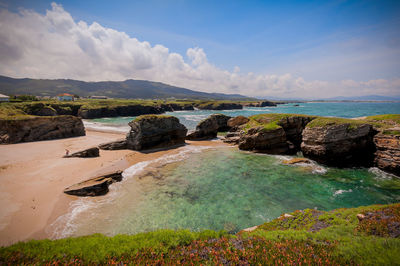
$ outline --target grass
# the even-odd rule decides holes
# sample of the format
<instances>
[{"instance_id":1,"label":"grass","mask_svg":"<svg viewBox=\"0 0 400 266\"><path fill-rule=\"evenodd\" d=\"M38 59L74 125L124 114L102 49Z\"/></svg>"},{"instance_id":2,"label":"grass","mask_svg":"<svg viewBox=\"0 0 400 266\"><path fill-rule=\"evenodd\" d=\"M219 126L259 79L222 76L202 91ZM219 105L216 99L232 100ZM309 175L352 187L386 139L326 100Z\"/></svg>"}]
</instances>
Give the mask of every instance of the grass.
<instances>
[{"instance_id":1,"label":"grass","mask_svg":"<svg viewBox=\"0 0 400 266\"><path fill-rule=\"evenodd\" d=\"M0 249L0 265L2 262L23 264L24 263L29 264L55 262L68 263L76 260L85 263L106 263L112 257L122 258L128 256L134 256L140 251L144 249L159 253L165 253L178 246L187 245L196 240L206 240L212 238L219 238L227 234L223 232L208 231L196 232L191 232L187 230L160 230L155 232L143 233L135 235L117 235L113 237L109 237L99 234L74 238L68 238L57 240L34 240L24 243L18 243L9 247Z\"/></svg>"},{"instance_id":2,"label":"grass","mask_svg":"<svg viewBox=\"0 0 400 266\"><path fill-rule=\"evenodd\" d=\"M160 265L164 264L173 265L181 264L208 265L224 264L228 263L237 264L263 265L286 264L341 265L392 265L400 262L400 238L392 234L400 231L397 226L400 221L400 204L376 205L346 209L338 209L327 212L310 209L294 212L261 225L253 232L241 232L235 235L215 231L192 232L185 230L163 230L130 236L126 235L119 235L112 237L108 237L98 234L83 237L54 240L43 240L20 243L7 247L0 248L0 263L15 264L107 264ZM362 214L366 217L360 222L356 214Z\"/></svg>"},{"instance_id":3,"label":"grass","mask_svg":"<svg viewBox=\"0 0 400 266\"><path fill-rule=\"evenodd\" d=\"M142 120L153 120L169 118L175 118L174 116L162 115L156 115L150 114L148 115L143 115L139 116L134 119L135 122L138 122Z\"/></svg>"},{"instance_id":4,"label":"grass","mask_svg":"<svg viewBox=\"0 0 400 266\"><path fill-rule=\"evenodd\" d=\"M244 129L247 133L249 129L258 127L259 128L265 131L272 131L281 128L282 121L291 117L309 117L313 118L315 116L310 116L298 114L257 114L259 115L254 115L249 117L250 121L245 124Z\"/></svg>"},{"instance_id":5,"label":"grass","mask_svg":"<svg viewBox=\"0 0 400 266\"><path fill-rule=\"evenodd\" d=\"M307 124L307 128L322 127L337 125L343 125L343 124L348 126L348 129L355 129L368 123L364 120L347 119L343 118L325 117L318 117Z\"/></svg>"}]
</instances>

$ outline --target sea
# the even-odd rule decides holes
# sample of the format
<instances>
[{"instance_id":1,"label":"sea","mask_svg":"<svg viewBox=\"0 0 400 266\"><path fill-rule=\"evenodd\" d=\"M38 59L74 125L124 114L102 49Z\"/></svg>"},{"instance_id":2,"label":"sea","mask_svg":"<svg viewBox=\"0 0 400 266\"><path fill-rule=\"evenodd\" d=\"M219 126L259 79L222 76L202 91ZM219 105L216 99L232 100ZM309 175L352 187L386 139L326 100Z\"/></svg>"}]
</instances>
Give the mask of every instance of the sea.
<instances>
[{"instance_id":1,"label":"sea","mask_svg":"<svg viewBox=\"0 0 400 266\"><path fill-rule=\"evenodd\" d=\"M240 150L236 147L194 146L188 145L178 149L176 155L166 155L160 158L135 164L123 171L124 181L110 185L110 192L105 196L94 198L79 198L71 203L68 213L61 216L47 228L47 232L54 238L85 235L99 233L110 236L121 234L133 234L161 229L186 229L197 231L206 229L223 230L233 233L274 219L285 213L308 208L327 211L338 208L347 208L375 204L383 204L400 202L400 178L384 172L376 168L338 168L321 165L315 162L308 164L286 165L282 161L303 155L287 156L257 154ZM239 110L214 111L202 110L171 112L166 114L176 116L189 130L193 130L198 122L214 113L221 113L231 116L247 116L263 113L292 113L351 118L382 114L400 114L400 103L355 102L313 103L283 104L276 107L246 108ZM108 131L127 132L130 128L126 125L135 117L118 117L84 120L85 127Z\"/></svg>"}]
</instances>

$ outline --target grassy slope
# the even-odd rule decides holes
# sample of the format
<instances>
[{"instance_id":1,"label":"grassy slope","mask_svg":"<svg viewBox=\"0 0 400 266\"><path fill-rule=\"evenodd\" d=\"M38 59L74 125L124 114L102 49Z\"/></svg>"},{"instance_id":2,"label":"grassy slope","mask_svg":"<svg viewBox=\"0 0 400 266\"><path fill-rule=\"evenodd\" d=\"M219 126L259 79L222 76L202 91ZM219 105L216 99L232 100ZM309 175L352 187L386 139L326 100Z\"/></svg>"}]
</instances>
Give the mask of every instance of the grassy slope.
<instances>
[{"instance_id":1,"label":"grassy slope","mask_svg":"<svg viewBox=\"0 0 400 266\"><path fill-rule=\"evenodd\" d=\"M290 117L316 117L316 116L297 114L257 114L259 115L254 115L249 117L250 120L244 127L245 130L248 131L248 129L256 127L261 127L266 131L275 130L282 127L278 124L282 119L286 119Z\"/></svg>"},{"instance_id":2,"label":"grassy slope","mask_svg":"<svg viewBox=\"0 0 400 266\"><path fill-rule=\"evenodd\" d=\"M222 263L228 261L236 263L264 264L299 263L327 265L343 264L388 265L400 262L400 238L389 237L393 230L393 225L400 223L400 203L390 205L378 205L347 209L339 209L328 212L308 210L294 212L292 217L279 218L259 226L254 232L243 232L236 235L229 235L222 232L204 231L200 233L195 233L184 230L175 231L167 230L139 234L131 236L119 235L112 237L106 237L98 234L90 236L57 240L52 241L48 240L32 241L25 243L20 243L0 249L0 262L14 263L51 263L55 262L68 263L115 263L120 262L136 264L153 264L160 263L175 264L179 263L210 264ZM372 216L359 222L356 216L361 213Z\"/></svg>"},{"instance_id":3,"label":"grassy slope","mask_svg":"<svg viewBox=\"0 0 400 266\"><path fill-rule=\"evenodd\" d=\"M278 123L283 119L291 117L311 117L316 118L309 122L306 126L310 128L315 127L322 127L334 125L339 125L344 124L348 125L348 129L353 129L366 124L370 124L381 131L385 134L392 134L399 135L400 131L389 129L393 127L397 127L400 123L400 114L391 114L371 116L367 117L363 119L350 119L330 117L311 116L307 115L295 114L260 114L258 115L250 116L250 121L243 127L247 132L250 128L259 127L266 131L275 130L281 127Z\"/></svg>"}]
</instances>

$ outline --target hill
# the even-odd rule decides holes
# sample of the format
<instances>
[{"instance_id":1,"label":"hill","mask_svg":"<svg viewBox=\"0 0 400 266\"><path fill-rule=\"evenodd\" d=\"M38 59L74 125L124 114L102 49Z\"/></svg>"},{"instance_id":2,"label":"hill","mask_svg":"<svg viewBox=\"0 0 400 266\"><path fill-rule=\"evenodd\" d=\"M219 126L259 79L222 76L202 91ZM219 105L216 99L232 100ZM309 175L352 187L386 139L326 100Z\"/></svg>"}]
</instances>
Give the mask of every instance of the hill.
<instances>
[{"instance_id":1,"label":"hill","mask_svg":"<svg viewBox=\"0 0 400 266\"><path fill-rule=\"evenodd\" d=\"M67 79L57 79L53 80L47 79L31 79L29 78L17 79L4 76L0 76L0 94L15 95L27 94L39 96L55 96L61 93L66 93L75 94L84 97L96 95L106 96L112 98L122 98L163 99L173 97L179 99L204 99L227 100L243 100L252 98L237 94L208 93L201 92L173 86L164 83L141 80L110 81L94 82L89 82Z\"/></svg>"}]
</instances>

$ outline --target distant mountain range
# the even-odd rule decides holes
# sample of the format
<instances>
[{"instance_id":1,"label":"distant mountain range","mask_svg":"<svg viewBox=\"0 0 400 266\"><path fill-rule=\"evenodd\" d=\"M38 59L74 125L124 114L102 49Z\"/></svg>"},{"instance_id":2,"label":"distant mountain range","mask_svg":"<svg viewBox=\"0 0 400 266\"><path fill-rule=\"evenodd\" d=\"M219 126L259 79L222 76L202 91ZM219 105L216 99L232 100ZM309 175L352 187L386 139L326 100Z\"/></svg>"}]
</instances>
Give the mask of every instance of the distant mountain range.
<instances>
[{"instance_id":1,"label":"distant mountain range","mask_svg":"<svg viewBox=\"0 0 400 266\"><path fill-rule=\"evenodd\" d=\"M352 97L348 97L342 96L325 99L323 100L329 100L348 101L400 101L400 96L390 96L372 95L368 95L366 96Z\"/></svg>"},{"instance_id":2,"label":"distant mountain range","mask_svg":"<svg viewBox=\"0 0 400 266\"><path fill-rule=\"evenodd\" d=\"M340 96L328 98L317 98L313 99L295 98L286 98L272 97L268 97L269 100L278 101L400 101L400 95L398 96L392 96L372 95L368 95L364 96L354 96L352 97Z\"/></svg>"},{"instance_id":3,"label":"distant mountain range","mask_svg":"<svg viewBox=\"0 0 400 266\"><path fill-rule=\"evenodd\" d=\"M0 93L8 95L19 95L26 94L40 96L55 96L62 93L76 94L82 97L94 96L106 96L112 98L131 98L154 99L163 99L173 97L177 99L205 99L228 100L236 100L255 99L237 94L208 93L172 86L164 83L141 80L110 81L96 82L89 82L67 79L57 79L53 80L47 79L31 79L29 78L17 79L4 76L0 76Z\"/></svg>"}]
</instances>

